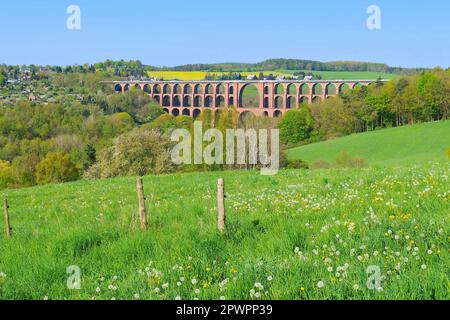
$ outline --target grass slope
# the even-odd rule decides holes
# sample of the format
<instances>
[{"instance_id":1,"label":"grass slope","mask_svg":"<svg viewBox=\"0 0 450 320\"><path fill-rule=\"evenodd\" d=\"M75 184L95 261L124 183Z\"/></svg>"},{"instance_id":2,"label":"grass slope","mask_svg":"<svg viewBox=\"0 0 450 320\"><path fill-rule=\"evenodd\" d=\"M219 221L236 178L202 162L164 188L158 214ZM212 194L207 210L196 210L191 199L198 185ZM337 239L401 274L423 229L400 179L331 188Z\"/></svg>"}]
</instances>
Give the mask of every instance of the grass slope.
<instances>
[{"instance_id":1,"label":"grass slope","mask_svg":"<svg viewBox=\"0 0 450 320\"><path fill-rule=\"evenodd\" d=\"M16 190L3 190L0 195L9 199L13 238L9 241L5 240L1 221L0 252L0 299L176 299L220 299L448 299L448 217L450 195L448 191L449 167L444 163L394 169L288 170L271 177L253 171L180 174L144 177L147 205L153 214L153 224L146 232L134 227L130 217L137 215L136 182L134 178L122 178L99 181L86 181ZM227 229L223 236L216 231L216 180L219 176L225 178L226 190ZM66 269L73 264L81 268L81 290L69 290L66 285L68 276ZM382 273L381 290L367 288L367 267L377 265Z\"/></svg>"},{"instance_id":2,"label":"grass slope","mask_svg":"<svg viewBox=\"0 0 450 320\"><path fill-rule=\"evenodd\" d=\"M302 159L309 163L322 160L333 162L340 153L345 151L352 156L360 156L367 160L370 165L397 165L421 162L432 160L443 160L447 158L447 151L450 147L450 121L437 122L421 124L381 130L371 132L356 134L333 140L313 144L291 149L288 152L288 158L293 159Z\"/></svg>"}]
</instances>

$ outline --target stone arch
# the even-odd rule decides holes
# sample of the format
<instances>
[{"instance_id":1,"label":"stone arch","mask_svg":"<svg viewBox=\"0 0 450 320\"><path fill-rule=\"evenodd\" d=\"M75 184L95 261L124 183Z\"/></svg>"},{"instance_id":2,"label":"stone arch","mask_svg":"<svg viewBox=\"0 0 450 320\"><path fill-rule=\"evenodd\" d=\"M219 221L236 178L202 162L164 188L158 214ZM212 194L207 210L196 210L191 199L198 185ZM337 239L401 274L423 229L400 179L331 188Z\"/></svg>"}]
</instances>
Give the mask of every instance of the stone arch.
<instances>
[{"instance_id":1,"label":"stone arch","mask_svg":"<svg viewBox=\"0 0 450 320\"><path fill-rule=\"evenodd\" d=\"M309 102L309 98L307 96L304 96L300 97L299 103L302 104L306 104L304 103L308 104Z\"/></svg>"},{"instance_id":2,"label":"stone arch","mask_svg":"<svg viewBox=\"0 0 450 320\"><path fill-rule=\"evenodd\" d=\"M264 88L264 94L267 95L269 94L269 86L265 85Z\"/></svg>"},{"instance_id":3,"label":"stone arch","mask_svg":"<svg viewBox=\"0 0 450 320\"><path fill-rule=\"evenodd\" d=\"M229 100L228 106L229 105L231 106L234 105L234 97L230 97Z\"/></svg>"},{"instance_id":4,"label":"stone arch","mask_svg":"<svg viewBox=\"0 0 450 320\"><path fill-rule=\"evenodd\" d=\"M218 84L216 87L216 94L225 94L225 88L223 84Z\"/></svg>"},{"instance_id":5,"label":"stone arch","mask_svg":"<svg viewBox=\"0 0 450 320\"><path fill-rule=\"evenodd\" d=\"M269 98L267 97L265 97L264 100L263 108L268 108L270 107L269 102Z\"/></svg>"},{"instance_id":6,"label":"stone arch","mask_svg":"<svg viewBox=\"0 0 450 320\"><path fill-rule=\"evenodd\" d=\"M151 86L149 84L145 84L143 87L143 91L148 94L151 94Z\"/></svg>"},{"instance_id":7,"label":"stone arch","mask_svg":"<svg viewBox=\"0 0 450 320\"><path fill-rule=\"evenodd\" d=\"M352 89L361 89L363 86L363 84L361 83L357 82L354 84Z\"/></svg>"},{"instance_id":8,"label":"stone arch","mask_svg":"<svg viewBox=\"0 0 450 320\"><path fill-rule=\"evenodd\" d=\"M180 107L181 105L181 100L179 95L177 95L173 97L172 106L175 107Z\"/></svg>"},{"instance_id":9,"label":"stone arch","mask_svg":"<svg viewBox=\"0 0 450 320\"><path fill-rule=\"evenodd\" d=\"M200 109L194 109L193 113L193 117L194 119L198 117L199 116L201 112Z\"/></svg>"},{"instance_id":10,"label":"stone arch","mask_svg":"<svg viewBox=\"0 0 450 320\"><path fill-rule=\"evenodd\" d=\"M188 109L183 109L182 111L182 115L186 116L190 116L190 110Z\"/></svg>"},{"instance_id":11,"label":"stone arch","mask_svg":"<svg viewBox=\"0 0 450 320\"><path fill-rule=\"evenodd\" d=\"M277 94L283 94L285 93L285 89L283 84L279 83L280 84L276 84L274 89L274 93Z\"/></svg>"},{"instance_id":12,"label":"stone arch","mask_svg":"<svg viewBox=\"0 0 450 320\"><path fill-rule=\"evenodd\" d=\"M213 100L212 96L206 96L205 99L204 103L204 107L212 107L213 101Z\"/></svg>"},{"instance_id":13,"label":"stone arch","mask_svg":"<svg viewBox=\"0 0 450 320\"><path fill-rule=\"evenodd\" d=\"M314 84L312 91L312 94L319 95L323 94L323 88L321 83L318 83Z\"/></svg>"},{"instance_id":14,"label":"stone arch","mask_svg":"<svg viewBox=\"0 0 450 320\"><path fill-rule=\"evenodd\" d=\"M303 95L310 94L310 88L308 84L304 83L305 84L302 84L299 91L301 92L299 93Z\"/></svg>"},{"instance_id":15,"label":"stone arch","mask_svg":"<svg viewBox=\"0 0 450 320\"><path fill-rule=\"evenodd\" d=\"M202 85L198 84L196 85L195 85L194 89L194 93L197 94L203 94L203 89Z\"/></svg>"},{"instance_id":16,"label":"stone arch","mask_svg":"<svg viewBox=\"0 0 450 320\"><path fill-rule=\"evenodd\" d=\"M175 116L179 116L180 112L179 109L175 108L172 110L172 115Z\"/></svg>"},{"instance_id":17,"label":"stone arch","mask_svg":"<svg viewBox=\"0 0 450 320\"><path fill-rule=\"evenodd\" d=\"M120 84L116 84L114 88L114 91L118 93L121 93L122 91L122 85Z\"/></svg>"},{"instance_id":18,"label":"stone arch","mask_svg":"<svg viewBox=\"0 0 450 320\"><path fill-rule=\"evenodd\" d=\"M296 101L295 97L288 97L286 103L286 108L290 109L292 108L296 108Z\"/></svg>"},{"instance_id":19,"label":"stone arch","mask_svg":"<svg viewBox=\"0 0 450 320\"><path fill-rule=\"evenodd\" d=\"M181 94L181 88L179 84L175 84L173 87L173 94Z\"/></svg>"},{"instance_id":20,"label":"stone arch","mask_svg":"<svg viewBox=\"0 0 450 320\"><path fill-rule=\"evenodd\" d=\"M153 94L160 94L161 92L161 86L158 84L157 84L153 86Z\"/></svg>"},{"instance_id":21,"label":"stone arch","mask_svg":"<svg viewBox=\"0 0 450 320\"><path fill-rule=\"evenodd\" d=\"M339 93L343 93L351 89L349 85L346 83L342 83L339 87Z\"/></svg>"},{"instance_id":22,"label":"stone arch","mask_svg":"<svg viewBox=\"0 0 450 320\"><path fill-rule=\"evenodd\" d=\"M246 119L250 119L255 117L255 114L253 112L249 111L244 111L239 114L239 118L238 120L239 124L243 124L243 123Z\"/></svg>"},{"instance_id":23,"label":"stone arch","mask_svg":"<svg viewBox=\"0 0 450 320\"><path fill-rule=\"evenodd\" d=\"M130 85L128 84L127 83L124 87L124 92L127 92L129 89Z\"/></svg>"},{"instance_id":24,"label":"stone arch","mask_svg":"<svg viewBox=\"0 0 450 320\"><path fill-rule=\"evenodd\" d=\"M214 94L213 86L211 84L207 84L205 88L205 94Z\"/></svg>"},{"instance_id":25,"label":"stone arch","mask_svg":"<svg viewBox=\"0 0 450 320\"><path fill-rule=\"evenodd\" d=\"M235 86L231 85L229 87L229 94L234 94L234 87Z\"/></svg>"},{"instance_id":26,"label":"stone arch","mask_svg":"<svg viewBox=\"0 0 450 320\"><path fill-rule=\"evenodd\" d=\"M274 108L283 108L284 106L284 102L282 97L279 96L275 98L274 103Z\"/></svg>"},{"instance_id":27,"label":"stone arch","mask_svg":"<svg viewBox=\"0 0 450 320\"><path fill-rule=\"evenodd\" d=\"M163 98L162 106L166 107L171 106L170 103L170 97L169 95L165 95Z\"/></svg>"},{"instance_id":28,"label":"stone arch","mask_svg":"<svg viewBox=\"0 0 450 320\"><path fill-rule=\"evenodd\" d=\"M312 100L313 103L318 103L322 101L322 98L319 96L315 96Z\"/></svg>"},{"instance_id":29,"label":"stone arch","mask_svg":"<svg viewBox=\"0 0 450 320\"><path fill-rule=\"evenodd\" d=\"M186 84L183 89L183 93L186 94L192 94L192 86L190 84Z\"/></svg>"},{"instance_id":30,"label":"stone arch","mask_svg":"<svg viewBox=\"0 0 450 320\"><path fill-rule=\"evenodd\" d=\"M253 84L249 83L250 84L246 84L242 87L239 97L240 95L239 107L252 108L259 108L259 99L260 99L259 95L259 91L257 87Z\"/></svg>"},{"instance_id":31,"label":"stone arch","mask_svg":"<svg viewBox=\"0 0 450 320\"><path fill-rule=\"evenodd\" d=\"M268 111L265 111L262 113L263 117L268 117L269 115Z\"/></svg>"},{"instance_id":32,"label":"stone arch","mask_svg":"<svg viewBox=\"0 0 450 320\"><path fill-rule=\"evenodd\" d=\"M158 103L162 102L161 101L161 99L159 95L155 95L154 97L153 95L153 99Z\"/></svg>"},{"instance_id":33,"label":"stone arch","mask_svg":"<svg viewBox=\"0 0 450 320\"><path fill-rule=\"evenodd\" d=\"M278 110L276 110L275 112L274 110L273 117L276 118L281 117L282 115L282 111Z\"/></svg>"},{"instance_id":34,"label":"stone arch","mask_svg":"<svg viewBox=\"0 0 450 320\"><path fill-rule=\"evenodd\" d=\"M164 85L163 89L163 93L166 94L170 94L172 93L172 89L170 85L169 84L165 84L167 85Z\"/></svg>"},{"instance_id":35,"label":"stone arch","mask_svg":"<svg viewBox=\"0 0 450 320\"><path fill-rule=\"evenodd\" d=\"M163 112L168 113L166 114L170 114L169 111L169 109L167 108L163 108Z\"/></svg>"},{"instance_id":36,"label":"stone arch","mask_svg":"<svg viewBox=\"0 0 450 320\"><path fill-rule=\"evenodd\" d=\"M216 105L214 106L219 107L225 107L225 98L222 96L217 96L216 99Z\"/></svg>"},{"instance_id":37,"label":"stone arch","mask_svg":"<svg viewBox=\"0 0 450 320\"><path fill-rule=\"evenodd\" d=\"M186 107L191 107L192 105L192 101L191 96L185 96L183 99L183 106Z\"/></svg>"},{"instance_id":38,"label":"stone arch","mask_svg":"<svg viewBox=\"0 0 450 320\"><path fill-rule=\"evenodd\" d=\"M289 84L287 88L287 94L290 95L296 95L297 93L297 88L295 84Z\"/></svg>"},{"instance_id":39,"label":"stone arch","mask_svg":"<svg viewBox=\"0 0 450 320\"><path fill-rule=\"evenodd\" d=\"M326 85L326 87L325 91L326 95L336 95L337 91L337 89L334 83L330 83Z\"/></svg>"},{"instance_id":40,"label":"stone arch","mask_svg":"<svg viewBox=\"0 0 450 320\"><path fill-rule=\"evenodd\" d=\"M141 85L140 84L136 84L135 83L134 88L138 90L142 90Z\"/></svg>"},{"instance_id":41,"label":"stone arch","mask_svg":"<svg viewBox=\"0 0 450 320\"><path fill-rule=\"evenodd\" d=\"M194 107L201 107L203 106L202 97L200 96L195 96L194 99Z\"/></svg>"}]
</instances>

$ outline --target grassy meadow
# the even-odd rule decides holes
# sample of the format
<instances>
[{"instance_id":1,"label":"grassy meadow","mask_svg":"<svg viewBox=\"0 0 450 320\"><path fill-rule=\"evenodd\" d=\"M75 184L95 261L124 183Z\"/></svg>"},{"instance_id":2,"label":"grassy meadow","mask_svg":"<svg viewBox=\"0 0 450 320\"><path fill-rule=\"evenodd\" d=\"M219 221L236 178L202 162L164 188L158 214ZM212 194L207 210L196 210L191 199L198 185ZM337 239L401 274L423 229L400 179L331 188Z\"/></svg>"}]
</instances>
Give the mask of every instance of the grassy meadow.
<instances>
[{"instance_id":1,"label":"grassy meadow","mask_svg":"<svg viewBox=\"0 0 450 320\"><path fill-rule=\"evenodd\" d=\"M146 201L152 215L152 225L146 232L137 228L136 178L119 178L100 181L85 181L17 190L4 190L0 196L9 199L13 237L7 242L2 231L0 242L0 299L449 299L448 219L450 194L448 161L395 169L387 168L308 170L287 170L269 178L255 171L178 174L163 176L148 176L144 178ZM219 176L226 180L227 231L222 235L216 231L216 182ZM66 268L72 265L80 266L82 283L81 290L68 290ZM369 289L366 285L372 274L366 274L369 266L379 266L381 280L376 288Z\"/></svg>"},{"instance_id":2,"label":"grassy meadow","mask_svg":"<svg viewBox=\"0 0 450 320\"><path fill-rule=\"evenodd\" d=\"M393 74L372 72L345 72L323 71L312 71L315 74L321 76L323 80L366 80L377 79L380 77L384 79L392 79L397 76ZM208 72L196 71L152 71L147 73L149 77L154 77L158 79L171 80L178 79L176 80L187 81L203 80ZM288 70L277 70L273 71L262 71L266 75L273 74L283 76L291 76L296 71ZM259 72L240 72L242 76L253 75L259 75ZM219 74L222 72L209 72ZM309 71L304 70L307 74Z\"/></svg>"},{"instance_id":3,"label":"grassy meadow","mask_svg":"<svg viewBox=\"0 0 450 320\"><path fill-rule=\"evenodd\" d=\"M85 180L69 183L1 191L1 197L9 200L13 238L5 240L3 218L0 224L0 299L314 299L449 299L449 255L450 169L447 151L449 144L450 121L369 132L293 149L288 156L312 161L331 160L344 150L352 156L362 156L370 163L368 168L355 169L282 170L276 176L263 176L257 171L204 172L144 177L146 205L152 217L151 226L146 230L139 229L135 177L128 177L93 181ZM217 180L220 176L225 179L227 220L224 235L217 232ZM81 271L81 290L68 290L66 269L77 265ZM374 269L379 271L379 282L374 280Z\"/></svg>"},{"instance_id":4,"label":"grassy meadow","mask_svg":"<svg viewBox=\"0 0 450 320\"><path fill-rule=\"evenodd\" d=\"M313 144L291 149L288 152L288 158L293 159L301 159L311 164L317 161L324 161L333 162L342 152L346 152L353 157L362 157L368 161L369 165L384 166L391 166L408 165L430 161L441 161L447 159L447 153L450 148L450 121L439 121L441 122L427 123L373 131L365 133L355 134L341 138Z\"/></svg>"}]
</instances>

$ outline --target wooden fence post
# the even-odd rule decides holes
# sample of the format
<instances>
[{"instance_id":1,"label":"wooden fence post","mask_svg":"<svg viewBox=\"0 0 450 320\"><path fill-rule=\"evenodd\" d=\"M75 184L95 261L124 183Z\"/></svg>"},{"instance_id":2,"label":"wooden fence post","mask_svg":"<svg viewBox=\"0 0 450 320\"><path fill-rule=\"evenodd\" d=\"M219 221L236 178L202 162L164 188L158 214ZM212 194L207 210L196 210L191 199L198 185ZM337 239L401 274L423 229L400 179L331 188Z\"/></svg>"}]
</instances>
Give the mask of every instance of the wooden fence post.
<instances>
[{"instance_id":1,"label":"wooden fence post","mask_svg":"<svg viewBox=\"0 0 450 320\"><path fill-rule=\"evenodd\" d=\"M224 197L225 199L224 190L224 180L222 179L218 179L218 228L220 232L223 232L225 227L225 212Z\"/></svg>"},{"instance_id":2,"label":"wooden fence post","mask_svg":"<svg viewBox=\"0 0 450 320\"><path fill-rule=\"evenodd\" d=\"M137 177L137 189L139 205L139 214L142 228L146 228L148 224L147 221L145 206L145 201L144 197L143 186L142 177Z\"/></svg>"},{"instance_id":3,"label":"wooden fence post","mask_svg":"<svg viewBox=\"0 0 450 320\"><path fill-rule=\"evenodd\" d=\"M8 209L9 207L7 199L5 199L4 202L4 215L6 230L6 238L9 239L10 239L11 235L11 230L9 218Z\"/></svg>"}]
</instances>

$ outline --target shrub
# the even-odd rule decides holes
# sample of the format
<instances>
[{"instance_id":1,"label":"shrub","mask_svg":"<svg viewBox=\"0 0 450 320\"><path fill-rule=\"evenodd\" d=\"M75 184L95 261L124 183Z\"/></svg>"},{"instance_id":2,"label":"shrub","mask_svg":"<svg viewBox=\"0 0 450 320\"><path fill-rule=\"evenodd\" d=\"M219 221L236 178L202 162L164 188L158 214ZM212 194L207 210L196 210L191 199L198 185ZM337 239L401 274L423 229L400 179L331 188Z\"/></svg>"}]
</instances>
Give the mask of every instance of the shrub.
<instances>
[{"instance_id":1,"label":"shrub","mask_svg":"<svg viewBox=\"0 0 450 320\"><path fill-rule=\"evenodd\" d=\"M3 189L8 187L12 184L14 180L13 173L13 168L9 162L8 161L0 160L0 189Z\"/></svg>"},{"instance_id":2,"label":"shrub","mask_svg":"<svg viewBox=\"0 0 450 320\"><path fill-rule=\"evenodd\" d=\"M361 157L356 157L352 158L347 152L343 151L336 159L336 166L342 168L361 168L367 166L367 161Z\"/></svg>"},{"instance_id":3,"label":"shrub","mask_svg":"<svg viewBox=\"0 0 450 320\"><path fill-rule=\"evenodd\" d=\"M298 160L289 160L288 159L286 168L289 169L309 169L309 168L308 164L304 161L300 159L296 159Z\"/></svg>"},{"instance_id":4,"label":"shrub","mask_svg":"<svg viewBox=\"0 0 450 320\"><path fill-rule=\"evenodd\" d=\"M87 178L104 178L120 176L138 175L170 173L175 169L170 157L170 153L172 144L168 138L159 131L149 128L136 128L130 132L121 135L114 140L112 146L101 151L98 157L98 162L91 166L84 176Z\"/></svg>"},{"instance_id":5,"label":"shrub","mask_svg":"<svg viewBox=\"0 0 450 320\"><path fill-rule=\"evenodd\" d=\"M38 184L59 183L77 180L79 177L79 172L75 165L71 160L68 154L61 152L49 152L44 158L36 167L36 181Z\"/></svg>"},{"instance_id":6,"label":"shrub","mask_svg":"<svg viewBox=\"0 0 450 320\"><path fill-rule=\"evenodd\" d=\"M328 169L332 167L332 165L328 162L324 160L320 160L315 162L311 165L312 170L313 169Z\"/></svg>"}]
</instances>

